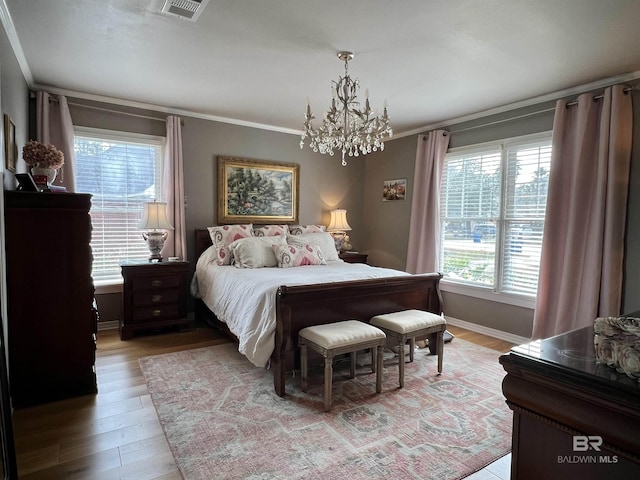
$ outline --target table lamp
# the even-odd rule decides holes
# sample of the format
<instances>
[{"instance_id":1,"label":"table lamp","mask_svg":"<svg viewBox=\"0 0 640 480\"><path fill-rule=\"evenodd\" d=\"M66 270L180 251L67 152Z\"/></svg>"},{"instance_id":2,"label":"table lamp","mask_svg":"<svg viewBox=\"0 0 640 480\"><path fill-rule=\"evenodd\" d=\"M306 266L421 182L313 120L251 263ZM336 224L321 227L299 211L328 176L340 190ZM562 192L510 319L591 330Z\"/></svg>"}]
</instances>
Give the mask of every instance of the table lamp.
<instances>
[{"instance_id":1,"label":"table lamp","mask_svg":"<svg viewBox=\"0 0 640 480\"><path fill-rule=\"evenodd\" d=\"M336 246L336 250L339 252L351 249L351 245L349 243L349 238L346 234L346 231L352 230L347 221L347 209L335 209L330 212L331 215L329 224L327 228L327 232L331 233L334 239Z\"/></svg>"},{"instance_id":2,"label":"table lamp","mask_svg":"<svg viewBox=\"0 0 640 480\"><path fill-rule=\"evenodd\" d=\"M169 222L166 215L166 209L167 203L163 202L158 202L154 200L153 202L148 202L144 204L144 210L141 222L138 226L139 229L148 230L147 232L143 232L142 236L146 241L151 254L149 258L149 262L157 261L162 262L161 250L168 235L166 231L175 229Z\"/></svg>"}]
</instances>

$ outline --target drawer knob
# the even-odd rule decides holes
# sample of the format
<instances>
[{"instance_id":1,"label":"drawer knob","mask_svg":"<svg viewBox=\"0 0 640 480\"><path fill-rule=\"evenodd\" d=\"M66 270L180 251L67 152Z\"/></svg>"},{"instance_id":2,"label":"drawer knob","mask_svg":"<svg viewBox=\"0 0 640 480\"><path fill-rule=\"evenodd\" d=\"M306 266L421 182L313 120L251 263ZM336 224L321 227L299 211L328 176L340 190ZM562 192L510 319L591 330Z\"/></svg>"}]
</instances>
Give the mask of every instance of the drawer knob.
<instances>
[{"instance_id":1,"label":"drawer knob","mask_svg":"<svg viewBox=\"0 0 640 480\"><path fill-rule=\"evenodd\" d=\"M162 301L162 295L153 295L152 297L152 301L153 303L157 303Z\"/></svg>"},{"instance_id":2,"label":"drawer knob","mask_svg":"<svg viewBox=\"0 0 640 480\"><path fill-rule=\"evenodd\" d=\"M162 285L162 280L153 280L151 283L152 287L161 287Z\"/></svg>"},{"instance_id":3,"label":"drawer knob","mask_svg":"<svg viewBox=\"0 0 640 480\"><path fill-rule=\"evenodd\" d=\"M157 317L160 316L162 311L160 309L156 309L152 311L152 315L153 317Z\"/></svg>"}]
</instances>

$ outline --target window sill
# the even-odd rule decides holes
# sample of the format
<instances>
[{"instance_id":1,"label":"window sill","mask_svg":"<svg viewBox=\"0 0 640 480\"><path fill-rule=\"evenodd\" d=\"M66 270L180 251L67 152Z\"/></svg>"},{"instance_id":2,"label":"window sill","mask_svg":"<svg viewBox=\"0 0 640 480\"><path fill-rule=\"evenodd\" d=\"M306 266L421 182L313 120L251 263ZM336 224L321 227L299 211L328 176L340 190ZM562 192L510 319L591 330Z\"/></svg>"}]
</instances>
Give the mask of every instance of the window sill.
<instances>
[{"instance_id":1,"label":"window sill","mask_svg":"<svg viewBox=\"0 0 640 480\"><path fill-rule=\"evenodd\" d=\"M122 280L118 281L119 280L104 280L102 281L94 281L95 290L95 294L98 295L110 294L117 293L121 293L123 289L123 284Z\"/></svg>"},{"instance_id":2,"label":"window sill","mask_svg":"<svg viewBox=\"0 0 640 480\"><path fill-rule=\"evenodd\" d=\"M535 309L535 297L503 293L498 293L488 288L466 285L442 279L440 283L440 287L441 291L473 297L495 302L507 304L531 309Z\"/></svg>"}]
</instances>

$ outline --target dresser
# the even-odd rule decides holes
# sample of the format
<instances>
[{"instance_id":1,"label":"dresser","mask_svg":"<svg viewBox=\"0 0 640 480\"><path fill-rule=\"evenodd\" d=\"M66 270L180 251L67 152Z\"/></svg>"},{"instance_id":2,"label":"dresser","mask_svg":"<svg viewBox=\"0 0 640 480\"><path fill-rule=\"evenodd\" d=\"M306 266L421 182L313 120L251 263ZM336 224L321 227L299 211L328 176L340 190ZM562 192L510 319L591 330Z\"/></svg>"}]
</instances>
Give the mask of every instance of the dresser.
<instances>
[{"instance_id":1,"label":"dresser","mask_svg":"<svg viewBox=\"0 0 640 480\"><path fill-rule=\"evenodd\" d=\"M589 479L623 479L640 478L640 382L607 366L595 362L593 327L587 327L550 338L515 347L506 355L499 358L507 374L503 382L503 392L509 406L513 411L513 431L511 480L576 478Z\"/></svg>"},{"instance_id":2,"label":"dresser","mask_svg":"<svg viewBox=\"0 0 640 480\"><path fill-rule=\"evenodd\" d=\"M64 193L37 193L6 191L5 196L5 218L7 265L8 353L11 397L15 409L74 396L97 392L95 361L97 319L91 270L92 266L90 208L92 195Z\"/></svg>"},{"instance_id":3,"label":"dresser","mask_svg":"<svg viewBox=\"0 0 640 480\"><path fill-rule=\"evenodd\" d=\"M189 262L183 261L173 262L121 261L121 268L124 281L123 294L123 314L120 324L120 336L123 341L132 338L136 332L146 330L174 326L184 328L188 327L187 308Z\"/></svg>"}]
</instances>

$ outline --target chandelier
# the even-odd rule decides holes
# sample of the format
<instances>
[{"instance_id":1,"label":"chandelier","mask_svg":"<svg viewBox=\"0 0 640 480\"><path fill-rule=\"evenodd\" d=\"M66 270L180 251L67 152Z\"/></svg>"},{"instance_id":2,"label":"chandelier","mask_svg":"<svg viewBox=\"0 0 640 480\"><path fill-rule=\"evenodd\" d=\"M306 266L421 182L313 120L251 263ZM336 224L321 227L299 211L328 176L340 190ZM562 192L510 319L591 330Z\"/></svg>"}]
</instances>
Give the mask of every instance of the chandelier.
<instances>
[{"instance_id":1,"label":"chandelier","mask_svg":"<svg viewBox=\"0 0 640 480\"><path fill-rule=\"evenodd\" d=\"M382 116L374 115L370 107L368 95L368 90L365 90L365 105L362 109L356 95L360 87L358 79L352 79L348 73L348 62L354 58L354 54L350 52L339 52L337 57L345 63L345 74L336 81L332 81L332 100L331 107L324 115L322 125L318 128L314 128L312 124L314 118L308 99L307 101L304 128L299 146L303 149L305 137L310 137L309 145L312 150L324 154L334 155L334 150L342 151L342 165L346 166L345 154L356 157L379 150L384 150L384 136L391 137L393 133L391 128L387 111L386 100Z\"/></svg>"}]
</instances>

